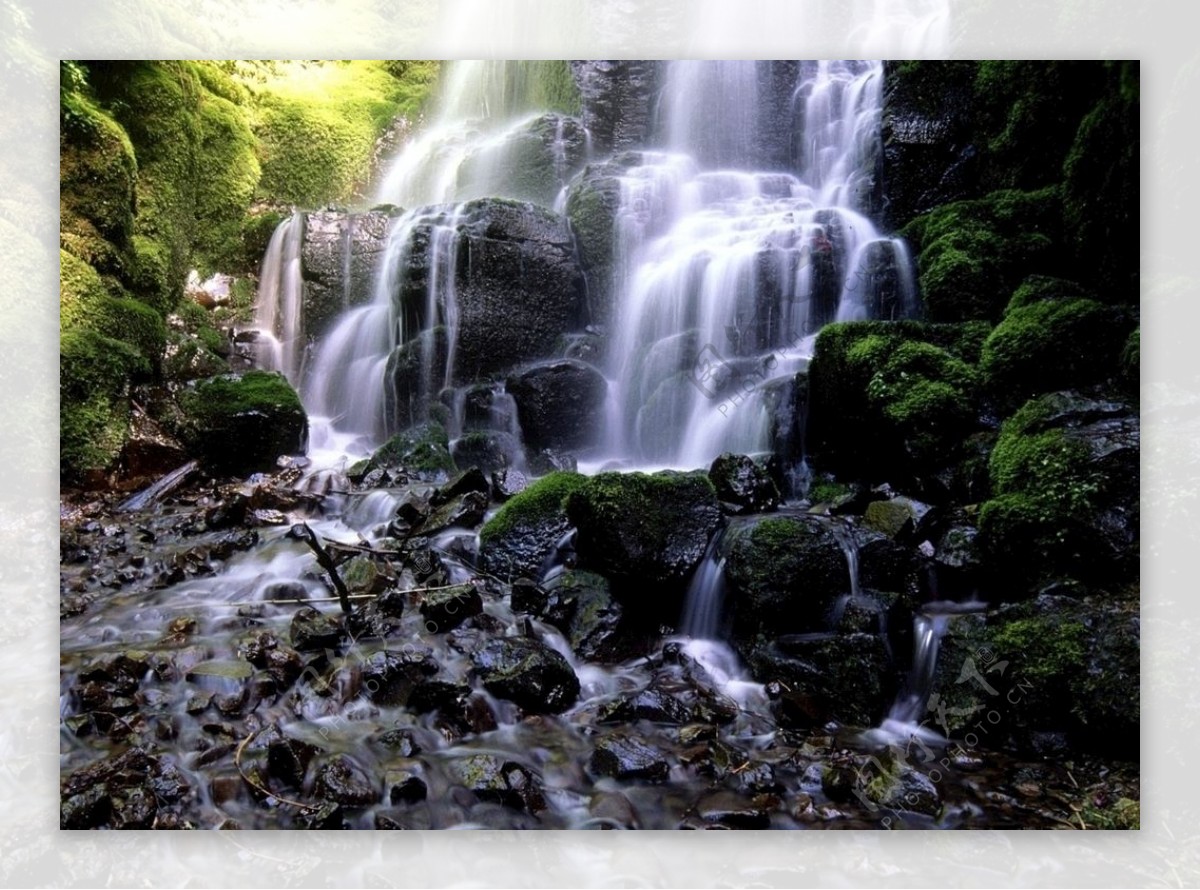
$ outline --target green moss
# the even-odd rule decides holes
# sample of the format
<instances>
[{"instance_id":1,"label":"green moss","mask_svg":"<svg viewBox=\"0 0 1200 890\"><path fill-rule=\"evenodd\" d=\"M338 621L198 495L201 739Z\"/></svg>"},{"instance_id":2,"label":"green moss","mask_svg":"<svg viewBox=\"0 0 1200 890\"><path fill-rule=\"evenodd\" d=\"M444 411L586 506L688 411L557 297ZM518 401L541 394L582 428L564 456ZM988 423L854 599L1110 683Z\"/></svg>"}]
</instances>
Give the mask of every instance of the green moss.
<instances>
[{"instance_id":1,"label":"green moss","mask_svg":"<svg viewBox=\"0 0 1200 890\"><path fill-rule=\"evenodd\" d=\"M134 347L151 366L158 366L166 336L166 330L161 316L151 308L135 300L122 297L112 297L97 273L87 264L64 251L60 251L60 259L62 280L60 298L60 327L63 332L86 328L113 340L120 340Z\"/></svg>"},{"instance_id":2,"label":"green moss","mask_svg":"<svg viewBox=\"0 0 1200 890\"><path fill-rule=\"evenodd\" d=\"M1090 452L1082 443L1068 438L1061 428L1041 428L1049 407L1044 400L1031 400L1005 422L989 462L989 469L993 488L998 494L1027 493L1048 512L1057 515L1063 512L1077 514L1090 510L1101 481L1090 463Z\"/></svg>"},{"instance_id":3,"label":"green moss","mask_svg":"<svg viewBox=\"0 0 1200 890\"><path fill-rule=\"evenodd\" d=\"M375 451L362 469L364 473L378 467L396 467L424 473L455 473L457 468L449 451L449 442L444 425L435 421L429 421L412 427L393 436Z\"/></svg>"},{"instance_id":4,"label":"green moss","mask_svg":"<svg viewBox=\"0 0 1200 890\"><path fill-rule=\"evenodd\" d=\"M242 375L218 377L206 381L193 388L180 393L179 399L181 406L191 415L203 420L224 415L238 414L257 409L302 410L299 397L283 376L275 372L251 371Z\"/></svg>"},{"instance_id":5,"label":"green moss","mask_svg":"<svg viewBox=\"0 0 1200 890\"><path fill-rule=\"evenodd\" d=\"M905 227L903 234L914 244L918 254L919 280L928 319L935 321L993 320L999 317L1016 284L1032 273L1053 271L1055 262L1053 247L1062 240L1061 201L1058 188L1052 187L1030 192L1002 189L983 198L945 204Z\"/></svg>"},{"instance_id":6,"label":"green moss","mask_svg":"<svg viewBox=\"0 0 1200 890\"><path fill-rule=\"evenodd\" d=\"M808 498L813 504L832 503L846 496L851 490L849 486L827 479L822 479L813 483L808 492Z\"/></svg>"},{"instance_id":7,"label":"green moss","mask_svg":"<svg viewBox=\"0 0 1200 890\"><path fill-rule=\"evenodd\" d=\"M1127 331L1127 324L1111 309L1089 299L1061 299L1033 303L1011 310L992 332L983 346L980 365L990 391L1005 405L1019 404L1032 395L1099 382L1113 374Z\"/></svg>"},{"instance_id":8,"label":"green moss","mask_svg":"<svg viewBox=\"0 0 1200 890\"><path fill-rule=\"evenodd\" d=\"M255 140L243 111L227 99L206 93L201 96L198 109L199 127L196 163L202 174L198 178L194 212L196 226L193 244L202 276L222 268L241 268L243 255L242 230L244 216L254 196L260 175Z\"/></svg>"},{"instance_id":9,"label":"green moss","mask_svg":"<svg viewBox=\"0 0 1200 890\"><path fill-rule=\"evenodd\" d=\"M1059 621L1039 617L1011 621L1003 625L992 637L997 655L1008 658L1019 667L1021 676L1037 684L1059 684L1073 681L1084 669L1086 630L1081 623L1070 621Z\"/></svg>"},{"instance_id":10,"label":"green moss","mask_svg":"<svg viewBox=\"0 0 1200 890\"><path fill-rule=\"evenodd\" d=\"M254 129L261 143L260 156L262 171L260 195L267 199L310 206L351 200L370 168L376 140L398 115L414 113L433 82L429 67L411 68L412 77L401 81L392 76L383 63L370 61L353 62L312 64L292 63L280 67L280 74L258 90Z\"/></svg>"},{"instance_id":11,"label":"green moss","mask_svg":"<svg viewBox=\"0 0 1200 890\"><path fill-rule=\"evenodd\" d=\"M1094 62L1058 61L991 61L979 61L974 87L975 128L981 149L981 178L987 188L1034 188L1059 182L1062 163L1072 143L1079 121L1096 100L1103 85Z\"/></svg>"},{"instance_id":12,"label":"green moss","mask_svg":"<svg viewBox=\"0 0 1200 890\"><path fill-rule=\"evenodd\" d=\"M129 137L119 124L82 93L71 90L61 92L60 127L60 203L64 231L79 230L85 225L91 226L99 236L120 248L126 244L133 230L135 185L138 173L138 165Z\"/></svg>"},{"instance_id":13,"label":"green moss","mask_svg":"<svg viewBox=\"0 0 1200 890\"><path fill-rule=\"evenodd\" d=\"M619 522L626 529L634 529L642 541L653 542L665 540L677 526L679 515L672 507L683 501L708 500L716 504L716 490L705 472L679 473L669 472L649 473L604 472L591 477L567 499L568 515L586 514L592 526L610 527Z\"/></svg>"},{"instance_id":14,"label":"green moss","mask_svg":"<svg viewBox=\"0 0 1200 890\"><path fill-rule=\"evenodd\" d=\"M1090 297L1083 288L1074 282L1050 276L1034 275L1024 280L1014 292L1005 309L1005 315L1013 311L1036 303L1060 300L1070 300Z\"/></svg>"},{"instance_id":15,"label":"green moss","mask_svg":"<svg viewBox=\"0 0 1200 890\"><path fill-rule=\"evenodd\" d=\"M498 540L523 525L537 525L557 515L565 515L565 506L567 498L579 489L588 478L578 473L561 471L547 474L510 499L480 531L480 540L484 543Z\"/></svg>"},{"instance_id":16,"label":"green moss","mask_svg":"<svg viewBox=\"0 0 1200 890\"><path fill-rule=\"evenodd\" d=\"M1080 813L1080 817L1089 829L1096 830L1140 830L1140 802L1123 796L1109 805L1102 807L1091 804L1084 806Z\"/></svg>"},{"instance_id":17,"label":"green moss","mask_svg":"<svg viewBox=\"0 0 1200 890\"><path fill-rule=\"evenodd\" d=\"M63 333L60 345L60 471L64 478L75 479L90 470L102 470L112 465L127 436L129 409L124 396L130 381L149 373L149 363L134 347L84 327Z\"/></svg>"},{"instance_id":18,"label":"green moss","mask_svg":"<svg viewBox=\"0 0 1200 890\"><path fill-rule=\"evenodd\" d=\"M968 325L934 325L916 322L852 322L827 325L818 336L814 358L809 370L810 400L808 443L822 465L836 472L875 476L901 471L924 471L954 460L961 442L976 426L977 371L950 350L973 355L983 329L979 322Z\"/></svg>"}]
</instances>

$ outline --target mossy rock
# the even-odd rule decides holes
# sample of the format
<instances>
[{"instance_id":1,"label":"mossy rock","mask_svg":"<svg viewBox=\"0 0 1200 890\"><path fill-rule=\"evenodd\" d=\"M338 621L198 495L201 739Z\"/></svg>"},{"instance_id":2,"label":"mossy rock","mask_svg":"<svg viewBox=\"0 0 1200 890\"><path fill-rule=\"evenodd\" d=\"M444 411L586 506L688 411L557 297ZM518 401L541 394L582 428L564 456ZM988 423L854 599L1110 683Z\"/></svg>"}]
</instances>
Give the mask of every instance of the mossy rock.
<instances>
[{"instance_id":1,"label":"mossy rock","mask_svg":"<svg viewBox=\"0 0 1200 890\"><path fill-rule=\"evenodd\" d=\"M374 469L385 468L397 469L413 473L429 479L437 479L454 474L458 470L449 451L449 442L444 425L432 420L411 427L393 436L375 451L370 458L353 469L351 476L361 476Z\"/></svg>"},{"instance_id":2,"label":"mossy rock","mask_svg":"<svg viewBox=\"0 0 1200 890\"><path fill-rule=\"evenodd\" d=\"M843 550L827 523L812 517L771 517L728 533L735 536L728 548L726 575L733 596L736 633L746 639L761 631L773 635L814 631L822 628L830 605L838 595L849 592L849 571Z\"/></svg>"},{"instance_id":3,"label":"mossy rock","mask_svg":"<svg viewBox=\"0 0 1200 890\"><path fill-rule=\"evenodd\" d=\"M1053 276L1033 275L1025 279L1013 293L1004 311L1005 316L1014 311L1041 302L1065 301L1094 298L1082 286L1075 282Z\"/></svg>"},{"instance_id":4,"label":"mossy rock","mask_svg":"<svg viewBox=\"0 0 1200 890\"><path fill-rule=\"evenodd\" d=\"M85 221L97 236L121 249L127 244L133 230L135 185L137 181L138 167L132 144L124 129L92 100L77 91L64 91L61 95L60 122L60 206L64 231L88 232L79 225Z\"/></svg>"},{"instance_id":5,"label":"mossy rock","mask_svg":"<svg viewBox=\"0 0 1200 890\"><path fill-rule=\"evenodd\" d=\"M852 478L877 478L932 471L956 462L963 442L978 425L978 374L970 363L985 327L978 322L963 324L931 324L916 322L847 322L828 325L819 334L809 376L808 446L818 466Z\"/></svg>"},{"instance_id":6,"label":"mossy rock","mask_svg":"<svg viewBox=\"0 0 1200 890\"><path fill-rule=\"evenodd\" d=\"M60 327L63 332L84 328L114 340L121 340L136 348L153 368L159 366L166 338L166 329L162 317L152 308L136 300L125 297L112 296L94 269L65 251L60 251L61 273L60 310Z\"/></svg>"},{"instance_id":7,"label":"mossy rock","mask_svg":"<svg viewBox=\"0 0 1200 890\"><path fill-rule=\"evenodd\" d=\"M614 592L621 598L682 594L685 582L705 554L710 537L720 525L721 517L715 488L704 472L684 473L665 471L654 474L607 472L589 478L567 498L567 516L578 531L577 549L581 567L599 572L614 583Z\"/></svg>"},{"instance_id":8,"label":"mossy rock","mask_svg":"<svg viewBox=\"0 0 1200 890\"><path fill-rule=\"evenodd\" d=\"M1014 406L1037 394L1098 383L1116 374L1119 356L1131 324L1120 311L1091 300L1062 298L1029 303L1010 310L985 341L981 354L980 367L991 395L1003 405Z\"/></svg>"},{"instance_id":9,"label":"mossy rock","mask_svg":"<svg viewBox=\"0 0 1200 890\"><path fill-rule=\"evenodd\" d=\"M541 577L542 568L570 527L566 509L567 498L584 484L587 478L575 472L554 472L543 477L512 497L480 531L480 557L485 570L506 579L529 578L536 580Z\"/></svg>"},{"instance_id":10,"label":"mossy rock","mask_svg":"<svg viewBox=\"0 0 1200 890\"><path fill-rule=\"evenodd\" d=\"M193 384L179 394L178 400L184 416L179 432L184 441L200 455L213 470L234 475L242 475L272 469L278 457L302 451L307 429L307 418L296 392L282 375L274 372L252 371L244 374L219 376Z\"/></svg>"},{"instance_id":11,"label":"mossy rock","mask_svg":"<svg viewBox=\"0 0 1200 890\"><path fill-rule=\"evenodd\" d=\"M1125 403L1084 398L1072 393L1051 393L1030 401L1005 422L989 461L991 484L996 496L982 505L979 518L980 540L1001 599L1017 599L1031 591L1038 580L1061 577L1114 582L1137 572L1139 508L1139 426L1136 413Z\"/></svg>"}]
</instances>

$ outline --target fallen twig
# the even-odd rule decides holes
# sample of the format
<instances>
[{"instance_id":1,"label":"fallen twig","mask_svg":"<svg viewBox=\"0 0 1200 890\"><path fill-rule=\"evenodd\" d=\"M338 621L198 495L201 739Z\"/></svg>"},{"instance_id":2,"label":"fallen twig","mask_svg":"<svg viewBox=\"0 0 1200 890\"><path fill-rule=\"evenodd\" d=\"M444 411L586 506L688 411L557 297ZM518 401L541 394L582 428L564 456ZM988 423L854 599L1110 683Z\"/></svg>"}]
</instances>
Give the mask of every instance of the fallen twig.
<instances>
[{"instance_id":1,"label":"fallen twig","mask_svg":"<svg viewBox=\"0 0 1200 890\"><path fill-rule=\"evenodd\" d=\"M256 730L241 741L235 751L234 763L239 775L247 785L264 795L279 802L305 810L317 809L318 805L291 800L274 792L255 781L242 769L241 758L245 748L262 730Z\"/></svg>"},{"instance_id":2,"label":"fallen twig","mask_svg":"<svg viewBox=\"0 0 1200 890\"><path fill-rule=\"evenodd\" d=\"M315 554L318 562L329 576L338 594L340 604L343 612L349 615L352 611L349 592L337 571L336 564L322 545L316 534L307 524L302 522L292 526L290 534L295 537L305 541Z\"/></svg>"}]
</instances>

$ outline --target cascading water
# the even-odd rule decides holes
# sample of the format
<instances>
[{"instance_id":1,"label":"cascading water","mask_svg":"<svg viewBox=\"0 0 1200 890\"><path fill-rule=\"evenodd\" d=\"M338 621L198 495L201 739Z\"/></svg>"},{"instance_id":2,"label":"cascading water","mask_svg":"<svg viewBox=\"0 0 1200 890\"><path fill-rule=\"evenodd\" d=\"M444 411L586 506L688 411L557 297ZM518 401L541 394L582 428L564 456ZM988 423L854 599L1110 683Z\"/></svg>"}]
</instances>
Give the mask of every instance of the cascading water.
<instances>
[{"instance_id":1,"label":"cascading water","mask_svg":"<svg viewBox=\"0 0 1200 890\"><path fill-rule=\"evenodd\" d=\"M721 452L759 453L772 448L774 410L796 372L805 368L815 333L828 321L911 314L915 290L908 256L899 240L881 235L866 214L878 152L882 68L879 63L829 62L799 65L790 100L801 133L794 153L797 172L746 172L771 104L759 97L761 62L676 62L669 66L660 117L668 146L695 154L646 152L621 175L614 233L616 316L608 365L614 384L609 404L608 456L640 463L689 467L704 466Z\"/></svg>"},{"instance_id":2,"label":"cascading water","mask_svg":"<svg viewBox=\"0 0 1200 890\"><path fill-rule=\"evenodd\" d=\"M283 373L294 386L299 382L305 350L302 311L301 249L304 223L302 214L293 214L277 227L271 238L261 266L259 290L255 313L254 326L258 330L257 359L261 367Z\"/></svg>"}]
</instances>

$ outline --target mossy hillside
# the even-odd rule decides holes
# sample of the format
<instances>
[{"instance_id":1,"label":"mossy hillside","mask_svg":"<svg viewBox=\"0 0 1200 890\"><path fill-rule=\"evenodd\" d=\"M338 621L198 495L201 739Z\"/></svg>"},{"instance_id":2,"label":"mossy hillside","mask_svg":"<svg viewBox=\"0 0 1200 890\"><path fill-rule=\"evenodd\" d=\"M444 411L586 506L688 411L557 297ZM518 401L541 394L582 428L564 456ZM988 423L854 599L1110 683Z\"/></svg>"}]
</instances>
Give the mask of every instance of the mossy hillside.
<instances>
[{"instance_id":1,"label":"mossy hillside","mask_svg":"<svg viewBox=\"0 0 1200 890\"><path fill-rule=\"evenodd\" d=\"M1082 121L1063 167L1063 201L1066 244L1085 280L1110 301L1130 304L1137 303L1140 259L1139 232L1140 80L1138 62L1107 62L1108 90Z\"/></svg>"},{"instance_id":2,"label":"mossy hillside","mask_svg":"<svg viewBox=\"0 0 1200 890\"><path fill-rule=\"evenodd\" d=\"M74 482L93 471L102 471L110 466L124 443L128 429L129 406L125 396L131 384L150 375L150 364L132 345L104 336L84 326L63 333L60 343L60 466L63 477Z\"/></svg>"},{"instance_id":3,"label":"mossy hillside","mask_svg":"<svg viewBox=\"0 0 1200 890\"><path fill-rule=\"evenodd\" d=\"M1118 373L1121 352L1132 323L1121 311L1089 299L1065 297L1028 303L1009 310L984 343L979 364L992 396L1005 406L1019 405L1033 395L1097 383Z\"/></svg>"},{"instance_id":4,"label":"mossy hillside","mask_svg":"<svg viewBox=\"0 0 1200 890\"><path fill-rule=\"evenodd\" d=\"M1076 282L1052 276L1040 275L1031 275L1022 282L1013 293L1004 311L1005 316L1014 311L1037 303L1063 300L1084 299L1093 299L1092 295L1084 288Z\"/></svg>"},{"instance_id":5,"label":"mossy hillside","mask_svg":"<svg viewBox=\"0 0 1200 890\"><path fill-rule=\"evenodd\" d=\"M64 250L60 250L61 285L60 292L60 331L65 332L81 329L91 330L111 339L123 341L137 349L150 366L158 367L166 337L166 330L162 317L153 309L134 299L111 296L97 272L84 262Z\"/></svg>"},{"instance_id":6,"label":"mossy hillside","mask_svg":"<svg viewBox=\"0 0 1200 890\"><path fill-rule=\"evenodd\" d=\"M404 67L402 80L393 76L385 62L360 61L332 63L280 63L263 85L255 90L254 131L259 140L262 171L259 195L265 199L310 206L352 200L369 173L376 142L398 115L415 116L436 80L437 63L413 62Z\"/></svg>"},{"instance_id":7,"label":"mossy hillside","mask_svg":"<svg viewBox=\"0 0 1200 890\"><path fill-rule=\"evenodd\" d=\"M984 188L1038 188L1060 182L1062 165L1074 141L1079 123L1098 99L1103 88L1102 80L1096 76L1096 64L1092 62L1062 61L989 60L978 62L973 89L976 138L980 149L980 178Z\"/></svg>"},{"instance_id":8,"label":"mossy hillside","mask_svg":"<svg viewBox=\"0 0 1200 890\"><path fill-rule=\"evenodd\" d=\"M1062 210L1060 189L1054 186L1035 191L1001 190L979 199L959 201L943 205L908 224L901 233L914 245L925 312L930 321L945 322L998 319L1016 286L1032 273L1055 273L1058 265L1054 247L1062 242Z\"/></svg>"},{"instance_id":9,"label":"mossy hillside","mask_svg":"<svg viewBox=\"0 0 1200 890\"><path fill-rule=\"evenodd\" d=\"M575 472L561 471L548 474L535 482L505 503L492 519L487 522L480 531L480 541L485 544L499 540L522 526L537 526L557 517L565 517L565 506L568 497L579 489L587 477Z\"/></svg>"}]
</instances>

